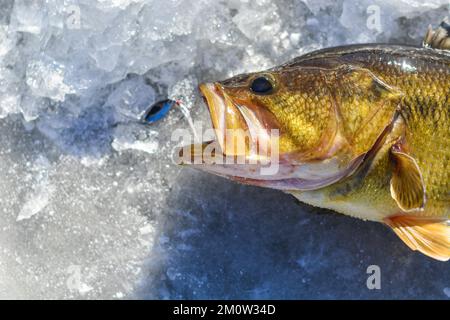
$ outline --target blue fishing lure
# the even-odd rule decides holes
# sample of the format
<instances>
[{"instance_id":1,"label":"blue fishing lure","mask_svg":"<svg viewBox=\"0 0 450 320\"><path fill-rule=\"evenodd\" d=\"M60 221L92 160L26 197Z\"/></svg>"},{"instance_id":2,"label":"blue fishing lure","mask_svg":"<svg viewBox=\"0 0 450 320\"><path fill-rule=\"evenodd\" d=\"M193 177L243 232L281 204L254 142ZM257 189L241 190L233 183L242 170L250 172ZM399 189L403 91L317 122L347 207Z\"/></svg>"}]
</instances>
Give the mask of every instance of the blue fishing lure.
<instances>
[{"instance_id":1,"label":"blue fishing lure","mask_svg":"<svg viewBox=\"0 0 450 320\"><path fill-rule=\"evenodd\" d=\"M154 103L144 114L142 120L147 123L152 123L156 122L160 120L167 115L170 110L177 102L173 100L167 99Z\"/></svg>"}]
</instances>

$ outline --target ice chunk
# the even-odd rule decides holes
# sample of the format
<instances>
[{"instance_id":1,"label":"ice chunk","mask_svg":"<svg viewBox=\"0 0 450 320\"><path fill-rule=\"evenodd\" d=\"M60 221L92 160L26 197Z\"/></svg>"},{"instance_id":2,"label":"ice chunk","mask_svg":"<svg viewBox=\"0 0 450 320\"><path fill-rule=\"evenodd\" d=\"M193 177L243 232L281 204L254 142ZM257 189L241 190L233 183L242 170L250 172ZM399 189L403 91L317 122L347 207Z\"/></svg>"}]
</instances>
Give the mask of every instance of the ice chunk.
<instances>
[{"instance_id":1,"label":"ice chunk","mask_svg":"<svg viewBox=\"0 0 450 320\"><path fill-rule=\"evenodd\" d=\"M155 137L159 136L157 131L151 131L144 127L136 128L132 126L128 127L123 126L119 126L115 132L115 137L112 142L112 146L116 151L133 150L137 150L145 152L151 154L155 153L158 149L159 144Z\"/></svg>"},{"instance_id":2,"label":"ice chunk","mask_svg":"<svg viewBox=\"0 0 450 320\"><path fill-rule=\"evenodd\" d=\"M18 0L14 2L14 8L12 14L11 21L11 25L16 31L32 33L33 34L39 34L45 26L47 13L47 9L42 0Z\"/></svg>"},{"instance_id":3,"label":"ice chunk","mask_svg":"<svg viewBox=\"0 0 450 320\"><path fill-rule=\"evenodd\" d=\"M118 121L135 120L140 119L145 111L155 102L155 90L149 85L145 83L145 79L142 77L132 77L121 82L114 91L110 93L104 107L112 106L117 112Z\"/></svg>"},{"instance_id":4,"label":"ice chunk","mask_svg":"<svg viewBox=\"0 0 450 320\"><path fill-rule=\"evenodd\" d=\"M32 194L28 195L25 203L19 213L17 217L17 221L28 219L38 213L48 205L50 197L54 189L50 186L44 185L46 186L42 186Z\"/></svg>"},{"instance_id":5,"label":"ice chunk","mask_svg":"<svg viewBox=\"0 0 450 320\"><path fill-rule=\"evenodd\" d=\"M193 101L195 101L195 93L197 82L192 76L189 76L177 82L168 89L168 97L173 100L176 101L180 100L182 103L190 109L193 107Z\"/></svg>"},{"instance_id":6,"label":"ice chunk","mask_svg":"<svg viewBox=\"0 0 450 320\"><path fill-rule=\"evenodd\" d=\"M0 108L0 118L4 118L5 117L9 114L11 113L15 113L19 112L19 108L20 98L18 95L14 94L14 91L13 91L9 93L4 93L0 92L1 107Z\"/></svg>"},{"instance_id":7,"label":"ice chunk","mask_svg":"<svg viewBox=\"0 0 450 320\"><path fill-rule=\"evenodd\" d=\"M9 30L8 26L1 26L0 24L0 59L2 58L12 49L14 45L14 41L10 37L8 30Z\"/></svg>"},{"instance_id":8,"label":"ice chunk","mask_svg":"<svg viewBox=\"0 0 450 320\"><path fill-rule=\"evenodd\" d=\"M269 1L260 1L256 2L257 6L246 8L243 6L236 16L233 17L233 21L244 34L250 39L257 39L260 41L267 40L276 35L280 28L281 23L274 4ZM262 10L263 6L265 10Z\"/></svg>"},{"instance_id":9,"label":"ice chunk","mask_svg":"<svg viewBox=\"0 0 450 320\"><path fill-rule=\"evenodd\" d=\"M50 185L48 179L48 170L50 165L48 159L42 156L38 157L29 170L32 175L30 178L33 182L32 192L25 197L25 202L22 207L18 215L16 220L19 221L31 218L33 216L38 213L46 207L49 203L51 196L54 191L54 186Z\"/></svg>"},{"instance_id":10,"label":"ice chunk","mask_svg":"<svg viewBox=\"0 0 450 320\"><path fill-rule=\"evenodd\" d=\"M394 23L399 16L404 17L412 17L419 15L421 10L428 10L437 9L444 5L448 5L448 1L444 0L421 1L411 0L404 0L388 2L381 0L364 0L355 2L347 0L343 4L343 9L339 20L342 25L347 28L347 36L355 42L359 43L370 42L374 35L380 35L385 39L391 37L393 32L398 32ZM426 26L417 27L418 33L414 36L422 37ZM435 21L428 21L428 24L433 23L439 23L439 20ZM355 25L360 26L360 28L355 28Z\"/></svg>"},{"instance_id":11,"label":"ice chunk","mask_svg":"<svg viewBox=\"0 0 450 320\"><path fill-rule=\"evenodd\" d=\"M66 94L72 93L75 91L64 81L65 71L65 67L64 65L52 60L48 57L41 57L40 59L32 60L28 63L27 72L27 78L26 82L35 96L46 97L59 101L64 100Z\"/></svg>"}]
</instances>

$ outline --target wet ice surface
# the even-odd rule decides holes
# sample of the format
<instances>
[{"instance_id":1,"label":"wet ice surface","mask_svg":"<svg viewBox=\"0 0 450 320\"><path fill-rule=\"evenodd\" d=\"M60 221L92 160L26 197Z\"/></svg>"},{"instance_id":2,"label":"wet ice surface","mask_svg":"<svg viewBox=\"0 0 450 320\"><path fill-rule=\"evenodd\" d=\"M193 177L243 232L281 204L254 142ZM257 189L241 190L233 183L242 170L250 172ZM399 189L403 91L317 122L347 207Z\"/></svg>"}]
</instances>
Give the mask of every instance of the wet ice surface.
<instances>
[{"instance_id":1,"label":"wet ice surface","mask_svg":"<svg viewBox=\"0 0 450 320\"><path fill-rule=\"evenodd\" d=\"M379 224L359 221L300 204L281 192L238 185L223 179L173 165L169 158L175 143L169 139L176 128L190 128L181 110L174 108L165 119L151 126L142 125L138 120L148 106L161 98L181 98L194 120L207 120L205 109L197 99L195 88L198 82L225 78L241 72L263 69L318 48L356 42L394 42L418 44L428 23L437 23L446 13L447 1L336 1L195 1L86 0L74 1L16 1L0 1L0 220L0 298L423 298L444 299L450 297L450 277L447 264L434 261L411 251L388 230ZM371 291L366 288L367 266L380 265L382 273L382 290ZM367 24L367 18L378 10L382 21Z\"/></svg>"}]
</instances>

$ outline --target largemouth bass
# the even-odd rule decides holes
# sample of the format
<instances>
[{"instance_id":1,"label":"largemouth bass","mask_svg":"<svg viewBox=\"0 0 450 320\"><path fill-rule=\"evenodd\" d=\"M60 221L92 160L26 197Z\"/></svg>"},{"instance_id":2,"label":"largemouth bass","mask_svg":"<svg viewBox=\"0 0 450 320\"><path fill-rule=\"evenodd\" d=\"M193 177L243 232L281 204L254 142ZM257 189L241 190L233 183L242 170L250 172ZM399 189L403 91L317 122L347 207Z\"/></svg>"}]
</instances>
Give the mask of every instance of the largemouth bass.
<instances>
[{"instance_id":1,"label":"largemouth bass","mask_svg":"<svg viewBox=\"0 0 450 320\"><path fill-rule=\"evenodd\" d=\"M450 152L450 49L449 26L444 21L436 31L429 28L422 47L374 44L354 45L325 49L306 54L282 65L265 71L239 75L224 81L201 84L200 90L209 108L213 126L216 131L216 141L203 143L200 147L201 154L215 142L214 154L219 153L228 157L243 157L247 160L262 160L261 155L256 152L266 146L274 129L277 133L276 158L278 170L271 174L260 174L261 163L244 164L214 163L203 161L195 167L244 183L283 190L293 195L302 202L362 219L381 222L390 228L412 249L444 262L450 258L450 228L449 224L450 206L449 170ZM266 159L275 154L275 147L265 147ZM198 146L192 146L190 156L195 157L199 152ZM244 141L244 147L237 150L235 141Z\"/></svg>"}]
</instances>

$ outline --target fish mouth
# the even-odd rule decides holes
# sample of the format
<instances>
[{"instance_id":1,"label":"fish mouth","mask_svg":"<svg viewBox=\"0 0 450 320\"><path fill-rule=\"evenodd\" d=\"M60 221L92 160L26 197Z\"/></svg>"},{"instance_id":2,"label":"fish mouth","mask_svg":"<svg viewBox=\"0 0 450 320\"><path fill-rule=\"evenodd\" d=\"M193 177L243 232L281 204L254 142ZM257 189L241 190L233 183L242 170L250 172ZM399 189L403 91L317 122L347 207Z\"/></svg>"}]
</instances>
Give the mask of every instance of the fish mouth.
<instances>
[{"instance_id":1,"label":"fish mouth","mask_svg":"<svg viewBox=\"0 0 450 320\"><path fill-rule=\"evenodd\" d=\"M279 135L278 124L274 119L273 115L262 108L249 101L243 101L229 95L224 89L220 83L204 83L199 86L201 94L205 102L208 107L213 127L215 131L217 141L224 156L230 157L243 157L249 160L253 160L268 161L268 157L271 156L274 139L278 139Z\"/></svg>"},{"instance_id":2,"label":"fish mouth","mask_svg":"<svg viewBox=\"0 0 450 320\"><path fill-rule=\"evenodd\" d=\"M249 154L249 148L248 124L243 116L241 111L237 104L233 101L231 97L226 94L222 86L217 83L202 83L199 87L202 96L209 110L211 120L216 136L216 140L220 147L221 152L226 156L244 156Z\"/></svg>"},{"instance_id":3,"label":"fish mouth","mask_svg":"<svg viewBox=\"0 0 450 320\"><path fill-rule=\"evenodd\" d=\"M263 165L267 165L271 160L269 151L270 143L266 127L258 120L259 114L255 114L244 102L239 103L229 95L225 91L220 83L204 83L199 86L200 94L208 108L214 132L214 139L204 141L179 148L176 155L182 160L177 162L186 165L192 165L206 171L214 165L214 173L221 175L217 172L221 166L229 175L235 174L247 177L257 177L256 171Z\"/></svg>"},{"instance_id":4,"label":"fish mouth","mask_svg":"<svg viewBox=\"0 0 450 320\"><path fill-rule=\"evenodd\" d=\"M208 108L212 124L216 134L217 140L222 148L225 142L225 129L226 131L225 112L226 107L225 98L223 92L216 84L212 83L203 83L199 85L199 89L204 102Z\"/></svg>"}]
</instances>

